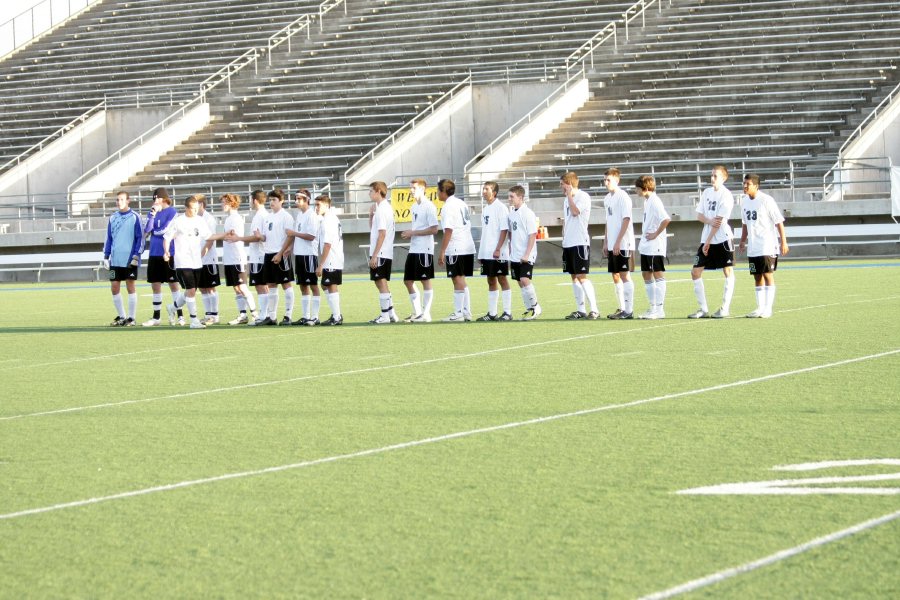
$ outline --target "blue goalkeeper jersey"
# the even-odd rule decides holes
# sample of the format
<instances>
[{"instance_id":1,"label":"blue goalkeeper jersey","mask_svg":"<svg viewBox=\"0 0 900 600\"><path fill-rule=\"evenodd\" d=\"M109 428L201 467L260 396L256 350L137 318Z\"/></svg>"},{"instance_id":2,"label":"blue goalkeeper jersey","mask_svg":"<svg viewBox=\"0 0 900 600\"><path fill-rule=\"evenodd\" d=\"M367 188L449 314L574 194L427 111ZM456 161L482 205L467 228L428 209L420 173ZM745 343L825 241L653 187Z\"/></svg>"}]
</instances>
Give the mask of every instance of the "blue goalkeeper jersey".
<instances>
[{"instance_id":1,"label":"blue goalkeeper jersey","mask_svg":"<svg viewBox=\"0 0 900 600\"><path fill-rule=\"evenodd\" d=\"M143 232L140 215L130 209L125 212L117 211L111 215L108 223L106 241L104 247L104 257L110 259L110 266L117 267L127 267L134 256L139 260L143 249Z\"/></svg>"},{"instance_id":2,"label":"blue goalkeeper jersey","mask_svg":"<svg viewBox=\"0 0 900 600\"><path fill-rule=\"evenodd\" d=\"M145 234L150 233L149 257L161 257L165 254L164 249L163 234L171 222L178 214L176 209L170 206L158 212L155 217L151 219L149 215L144 229ZM174 256L174 243L170 241L169 254Z\"/></svg>"}]
</instances>

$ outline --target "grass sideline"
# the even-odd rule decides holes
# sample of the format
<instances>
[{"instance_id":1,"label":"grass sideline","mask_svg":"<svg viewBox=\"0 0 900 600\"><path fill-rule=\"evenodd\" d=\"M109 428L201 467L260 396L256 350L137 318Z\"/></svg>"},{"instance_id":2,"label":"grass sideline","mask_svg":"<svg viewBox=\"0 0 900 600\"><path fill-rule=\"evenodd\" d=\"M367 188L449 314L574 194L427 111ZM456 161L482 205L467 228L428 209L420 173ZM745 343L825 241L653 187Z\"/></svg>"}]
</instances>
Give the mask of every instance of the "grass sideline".
<instances>
[{"instance_id":1,"label":"grass sideline","mask_svg":"<svg viewBox=\"0 0 900 600\"><path fill-rule=\"evenodd\" d=\"M568 278L549 270L534 278L545 314L537 322L370 326L363 323L377 313L377 292L360 276L341 287L346 324L340 328L108 328L112 308L107 284L0 285L0 368L6 391L0 404L0 597L548 597L640 597L743 564L900 509L900 495L686 496L675 491L724 483L898 472L899 466L838 467L814 474L771 471L775 465L850 459L900 459L900 260L787 263L777 273L776 315L771 319L686 320L695 306L687 266L670 267L666 321L568 322L561 318L574 308ZM892 522L694 592L719 597L897 597L900 593L900 520ZM741 315L755 308L751 276L740 268L732 314ZM603 314L611 311L613 296L608 273L592 274ZM451 312L450 286L436 281L435 318ZM476 315L484 313L487 285L479 277L470 283ZM721 294L722 274L705 274L711 309ZM400 314L409 312L400 282L391 283ZM140 286L140 316L150 313L149 288ZM636 311L647 307L642 285L636 283ZM230 318L233 300L225 293L222 313ZM521 299L513 290L514 314L521 314ZM896 481L868 485L895 489Z\"/></svg>"}]
</instances>

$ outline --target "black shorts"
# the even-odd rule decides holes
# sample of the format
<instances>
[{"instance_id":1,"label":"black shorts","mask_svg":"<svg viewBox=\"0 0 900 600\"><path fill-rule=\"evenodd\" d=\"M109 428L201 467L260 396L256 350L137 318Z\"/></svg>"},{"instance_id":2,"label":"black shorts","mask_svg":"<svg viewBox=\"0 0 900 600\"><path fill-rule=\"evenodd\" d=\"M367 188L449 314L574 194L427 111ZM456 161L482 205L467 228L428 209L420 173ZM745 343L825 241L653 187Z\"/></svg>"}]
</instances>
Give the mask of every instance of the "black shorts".
<instances>
[{"instance_id":1,"label":"black shorts","mask_svg":"<svg viewBox=\"0 0 900 600\"><path fill-rule=\"evenodd\" d=\"M464 276L469 277L473 275L474 263L474 254L466 254L464 255L459 255L445 256L445 260L447 277L453 277Z\"/></svg>"},{"instance_id":2,"label":"black shorts","mask_svg":"<svg viewBox=\"0 0 900 600\"><path fill-rule=\"evenodd\" d=\"M574 275L589 274L590 258L590 246L572 246L574 247L563 248L562 260L563 264L563 272Z\"/></svg>"},{"instance_id":3,"label":"black shorts","mask_svg":"<svg viewBox=\"0 0 900 600\"><path fill-rule=\"evenodd\" d=\"M391 276L392 260L390 259L376 258L376 262L377 266L373 269L370 265L369 272L370 280L373 281L383 280L390 281Z\"/></svg>"},{"instance_id":4,"label":"black shorts","mask_svg":"<svg viewBox=\"0 0 900 600\"><path fill-rule=\"evenodd\" d=\"M242 277L242 273L246 273L246 269L244 265L230 265L226 264L224 267L226 281L226 285L232 287L236 287L244 283L245 283Z\"/></svg>"},{"instance_id":5,"label":"black shorts","mask_svg":"<svg viewBox=\"0 0 900 600\"><path fill-rule=\"evenodd\" d=\"M219 266L216 264L203 265L200 271L200 277L198 283L198 287L204 289L217 287L221 284Z\"/></svg>"},{"instance_id":6,"label":"black shorts","mask_svg":"<svg viewBox=\"0 0 900 600\"><path fill-rule=\"evenodd\" d=\"M121 267L117 267L111 266L109 272L109 280L112 281L137 280L138 268L133 266Z\"/></svg>"},{"instance_id":7,"label":"black shorts","mask_svg":"<svg viewBox=\"0 0 900 600\"><path fill-rule=\"evenodd\" d=\"M271 254L265 254L263 269L263 281L270 286L286 283L293 283L294 274L289 257L282 256L281 263L276 263L272 260L276 253Z\"/></svg>"},{"instance_id":8,"label":"black shorts","mask_svg":"<svg viewBox=\"0 0 900 600\"><path fill-rule=\"evenodd\" d=\"M171 257L167 263L162 256L150 256L148 260L147 269L147 283L170 283L179 281L174 267L174 261Z\"/></svg>"},{"instance_id":9,"label":"black shorts","mask_svg":"<svg viewBox=\"0 0 900 600\"><path fill-rule=\"evenodd\" d=\"M695 257L693 266L711 270L715 270L727 267L733 267L734 263L734 248L732 242L725 242L717 244L710 244L708 255L704 256L702 252L703 245L700 246Z\"/></svg>"},{"instance_id":10,"label":"black shorts","mask_svg":"<svg viewBox=\"0 0 900 600\"><path fill-rule=\"evenodd\" d=\"M748 257L749 267L750 273L753 275L759 275L767 273L773 273L777 270L778 256L756 256L754 257Z\"/></svg>"},{"instance_id":11,"label":"black shorts","mask_svg":"<svg viewBox=\"0 0 900 600\"><path fill-rule=\"evenodd\" d=\"M318 257L314 255L295 255L294 260L294 267L296 278L296 283L305 286L318 284L318 279L316 272L318 265Z\"/></svg>"},{"instance_id":12,"label":"black shorts","mask_svg":"<svg viewBox=\"0 0 900 600\"><path fill-rule=\"evenodd\" d=\"M331 270L323 269L321 280L322 286L338 285L342 285L342 270Z\"/></svg>"},{"instance_id":13,"label":"black shorts","mask_svg":"<svg viewBox=\"0 0 900 600\"><path fill-rule=\"evenodd\" d=\"M434 278L434 258L433 254L423 253L412 253L407 255L404 270L404 281L429 280Z\"/></svg>"},{"instance_id":14,"label":"black shorts","mask_svg":"<svg viewBox=\"0 0 900 600\"><path fill-rule=\"evenodd\" d=\"M608 260L608 273L617 273L628 272L632 270L633 262L633 253L630 251L620 251L617 255L610 251L607 256Z\"/></svg>"},{"instance_id":15,"label":"black shorts","mask_svg":"<svg viewBox=\"0 0 900 600\"><path fill-rule=\"evenodd\" d=\"M510 262L509 264L511 273L514 280L518 281L523 278L527 278L529 279L533 278L533 269L534 265L532 263Z\"/></svg>"},{"instance_id":16,"label":"black shorts","mask_svg":"<svg viewBox=\"0 0 900 600\"><path fill-rule=\"evenodd\" d=\"M489 277L507 276L509 273L509 262L491 259L480 260L481 264L481 275Z\"/></svg>"},{"instance_id":17,"label":"black shorts","mask_svg":"<svg viewBox=\"0 0 900 600\"><path fill-rule=\"evenodd\" d=\"M176 269L178 280L184 289L194 289L198 288L198 282L201 276L201 269L184 269L180 268Z\"/></svg>"},{"instance_id":18,"label":"black shorts","mask_svg":"<svg viewBox=\"0 0 900 600\"><path fill-rule=\"evenodd\" d=\"M661 255L641 255L641 272L665 272L665 257Z\"/></svg>"},{"instance_id":19,"label":"black shorts","mask_svg":"<svg viewBox=\"0 0 900 600\"><path fill-rule=\"evenodd\" d=\"M266 286L265 275L262 263L251 263L248 265L249 277L249 285L254 286Z\"/></svg>"}]
</instances>

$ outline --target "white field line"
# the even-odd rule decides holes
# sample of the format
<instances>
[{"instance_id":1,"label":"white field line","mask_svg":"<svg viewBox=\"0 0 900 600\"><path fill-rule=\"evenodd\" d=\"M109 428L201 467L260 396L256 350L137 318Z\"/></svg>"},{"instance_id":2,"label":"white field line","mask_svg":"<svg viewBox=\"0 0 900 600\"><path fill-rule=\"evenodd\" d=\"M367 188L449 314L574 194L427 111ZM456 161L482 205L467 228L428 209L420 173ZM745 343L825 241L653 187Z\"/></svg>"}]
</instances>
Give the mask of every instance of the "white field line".
<instances>
[{"instance_id":1,"label":"white field line","mask_svg":"<svg viewBox=\"0 0 900 600\"><path fill-rule=\"evenodd\" d=\"M693 281L690 277L685 279L666 279L667 284L674 283L681 283ZM605 286L613 286L614 284L609 281L595 282L592 278L591 280L594 284L595 288ZM571 287L572 283L571 282L555 283L554 286L561 287ZM634 279L636 287L643 282L643 279Z\"/></svg>"},{"instance_id":2,"label":"white field line","mask_svg":"<svg viewBox=\"0 0 900 600\"><path fill-rule=\"evenodd\" d=\"M369 456L484 434L553 422L559 420L637 406L734 388L791 376L798 375L885 357L900 354L900 348L879 353L743 380L617 404L596 407L458 432L344 454L265 468L232 473L129 491L120 493L0 514L0 521L91 505L109 501L141 496L219 482L293 470ZM494 350L483 353L498 352Z\"/></svg>"},{"instance_id":3,"label":"white field line","mask_svg":"<svg viewBox=\"0 0 900 600\"><path fill-rule=\"evenodd\" d=\"M887 523L900 518L900 510L863 522L842 530L817 538L803 544L771 554L763 558L717 572L662 591L643 596L640 600L662 600L693 591L760 568L768 566L808 551Z\"/></svg>"},{"instance_id":4,"label":"white field line","mask_svg":"<svg viewBox=\"0 0 900 600\"><path fill-rule=\"evenodd\" d=\"M822 347L818 348L812 348L810 349L797 351L797 354L803 355L804 354L808 354L819 353L824 352L828 350L827 347Z\"/></svg>"},{"instance_id":5,"label":"white field line","mask_svg":"<svg viewBox=\"0 0 900 600\"><path fill-rule=\"evenodd\" d=\"M610 355L613 357L628 357L640 355L644 353L644 351L629 351L631 352L626 352L614 354Z\"/></svg>"}]
</instances>

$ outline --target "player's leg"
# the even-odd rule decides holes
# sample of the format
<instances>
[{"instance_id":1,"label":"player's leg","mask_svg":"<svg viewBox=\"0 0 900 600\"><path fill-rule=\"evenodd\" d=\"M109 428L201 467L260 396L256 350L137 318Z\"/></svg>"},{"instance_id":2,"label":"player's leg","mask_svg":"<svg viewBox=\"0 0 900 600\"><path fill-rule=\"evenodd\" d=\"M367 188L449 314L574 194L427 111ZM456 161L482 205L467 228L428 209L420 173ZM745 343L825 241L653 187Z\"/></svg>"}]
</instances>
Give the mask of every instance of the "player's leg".
<instances>
[{"instance_id":1,"label":"player's leg","mask_svg":"<svg viewBox=\"0 0 900 600\"><path fill-rule=\"evenodd\" d=\"M112 326L123 326L125 322L126 317L123 300L121 296L121 282L117 279L110 279L110 288L114 307L116 312L116 316L110 324ZM116 277L115 267L110 267L110 272L113 277Z\"/></svg>"},{"instance_id":2,"label":"player's leg","mask_svg":"<svg viewBox=\"0 0 900 600\"><path fill-rule=\"evenodd\" d=\"M501 320L512 320L512 295L510 285L506 274L498 274L497 279L501 292L503 311L501 315ZM508 269L508 263L501 263L507 271Z\"/></svg>"},{"instance_id":3,"label":"player's leg","mask_svg":"<svg viewBox=\"0 0 900 600\"><path fill-rule=\"evenodd\" d=\"M131 278L125 280L125 282L128 295L128 315L126 321L126 326L134 326L136 323L136 317L138 298L136 291L136 284L135 279ZM137 269L135 269L135 275Z\"/></svg>"}]
</instances>

